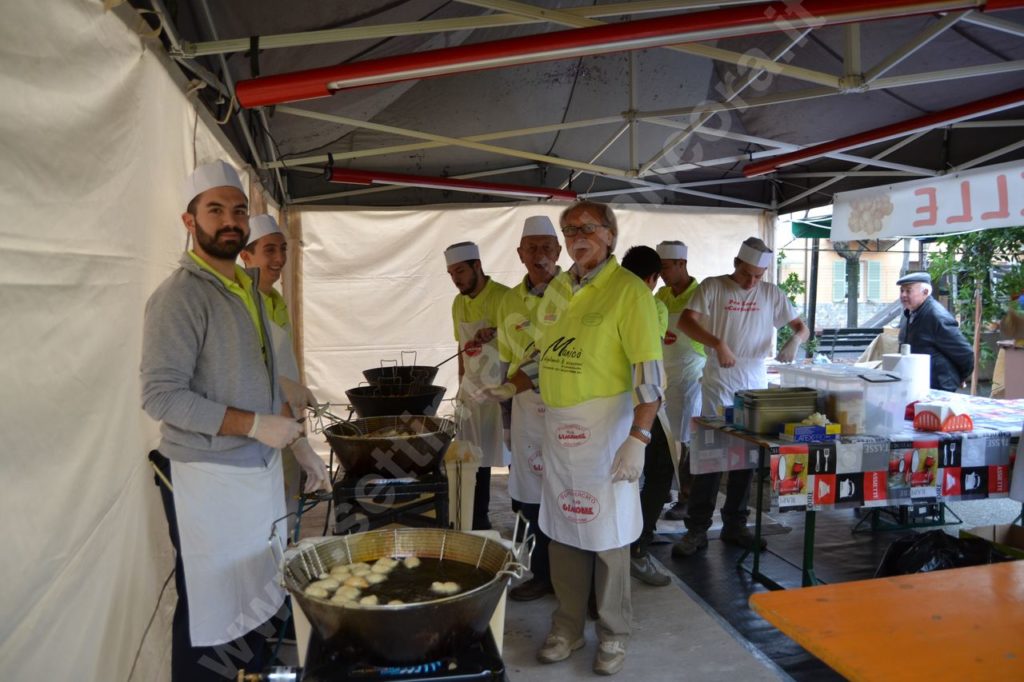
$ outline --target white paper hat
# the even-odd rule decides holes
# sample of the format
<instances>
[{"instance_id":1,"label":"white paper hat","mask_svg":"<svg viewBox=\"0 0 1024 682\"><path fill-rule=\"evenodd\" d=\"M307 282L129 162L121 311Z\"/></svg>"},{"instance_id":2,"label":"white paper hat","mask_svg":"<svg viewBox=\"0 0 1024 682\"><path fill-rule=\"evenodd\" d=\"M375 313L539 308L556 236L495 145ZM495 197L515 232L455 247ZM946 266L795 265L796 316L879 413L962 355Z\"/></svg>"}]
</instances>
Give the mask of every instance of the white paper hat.
<instances>
[{"instance_id":1,"label":"white paper hat","mask_svg":"<svg viewBox=\"0 0 1024 682\"><path fill-rule=\"evenodd\" d=\"M772 251L767 251L763 252L745 243L741 245L737 258L738 259L756 267L765 268L771 265L773 255Z\"/></svg>"},{"instance_id":2,"label":"white paper hat","mask_svg":"<svg viewBox=\"0 0 1024 682\"><path fill-rule=\"evenodd\" d=\"M283 234L283 233L275 219L270 214L260 214L262 215L250 216L249 221L250 233L247 245L254 243L259 239L270 234L278 233Z\"/></svg>"},{"instance_id":3,"label":"white paper hat","mask_svg":"<svg viewBox=\"0 0 1024 682\"><path fill-rule=\"evenodd\" d=\"M471 242L467 242L449 246L444 253L448 268L454 264L466 261L480 259L480 254L478 246Z\"/></svg>"},{"instance_id":4,"label":"white paper hat","mask_svg":"<svg viewBox=\"0 0 1024 682\"><path fill-rule=\"evenodd\" d=\"M554 226L550 218L546 216L529 216L525 221L521 237L536 236L546 236L557 237L558 236Z\"/></svg>"},{"instance_id":5,"label":"white paper hat","mask_svg":"<svg viewBox=\"0 0 1024 682\"><path fill-rule=\"evenodd\" d=\"M183 204L187 206L195 197L207 190L217 187L226 186L235 187L245 195L245 190L237 173L233 167L223 161L218 160L214 162L197 167L184 181L182 189Z\"/></svg>"},{"instance_id":6,"label":"white paper hat","mask_svg":"<svg viewBox=\"0 0 1024 682\"><path fill-rule=\"evenodd\" d=\"M672 260L687 260L688 252L688 248L686 244L680 241L663 241L657 245L656 250L660 258Z\"/></svg>"}]
</instances>

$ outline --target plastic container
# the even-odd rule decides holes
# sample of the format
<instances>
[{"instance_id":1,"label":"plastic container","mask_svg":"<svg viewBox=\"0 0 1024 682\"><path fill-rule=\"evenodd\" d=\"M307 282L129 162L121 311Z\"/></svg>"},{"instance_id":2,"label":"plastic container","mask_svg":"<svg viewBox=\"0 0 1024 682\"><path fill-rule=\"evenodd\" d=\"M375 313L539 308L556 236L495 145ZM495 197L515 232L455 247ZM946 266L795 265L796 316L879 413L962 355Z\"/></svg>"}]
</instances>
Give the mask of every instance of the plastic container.
<instances>
[{"instance_id":1,"label":"plastic container","mask_svg":"<svg viewBox=\"0 0 1024 682\"><path fill-rule=\"evenodd\" d=\"M756 389L736 392L735 396L737 409L742 415L742 428L753 433L778 435L787 423L800 421L815 412L817 407L818 393L815 389L803 387Z\"/></svg>"},{"instance_id":2,"label":"plastic container","mask_svg":"<svg viewBox=\"0 0 1024 682\"><path fill-rule=\"evenodd\" d=\"M818 408L834 422L841 424L843 435L858 434L884 435L905 430L909 427L904 418L908 383L896 374L843 365L817 366L813 365L795 366L781 365L779 370L782 387L807 387L817 389L821 398Z\"/></svg>"}]
</instances>

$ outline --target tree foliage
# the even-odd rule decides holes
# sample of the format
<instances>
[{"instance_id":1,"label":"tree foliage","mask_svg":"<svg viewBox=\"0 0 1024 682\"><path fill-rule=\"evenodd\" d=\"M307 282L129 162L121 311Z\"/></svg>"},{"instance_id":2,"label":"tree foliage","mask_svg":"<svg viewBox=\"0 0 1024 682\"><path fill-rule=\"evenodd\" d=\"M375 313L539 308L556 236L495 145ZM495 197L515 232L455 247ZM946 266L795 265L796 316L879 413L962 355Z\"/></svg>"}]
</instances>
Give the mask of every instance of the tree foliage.
<instances>
[{"instance_id":1,"label":"tree foliage","mask_svg":"<svg viewBox=\"0 0 1024 682\"><path fill-rule=\"evenodd\" d=\"M975 288L980 287L982 295L982 323L987 324L999 320L1005 312L1009 298L1024 288L1024 226L1015 228L994 229L947 236L935 239L941 250L932 253L929 271L934 281L944 283L949 292L956 311L961 315L963 326L973 332Z\"/></svg>"},{"instance_id":2,"label":"tree foliage","mask_svg":"<svg viewBox=\"0 0 1024 682\"><path fill-rule=\"evenodd\" d=\"M783 281L778 284L779 288L785 293L790 302L796 305L798 296L806 294L806 283L795 273L791 272ZM792 336L793 332L789 326L784 326L779 329L777 335L777 351L781 349ZM813 350L812 344L816 345L812 339L807 345L807 351L809 355ZM777 259L780 264L785 257L784 253L781 249Z\"/></svg>"},{"instance_id":3,"label":"tree foliage","mask_svg":"<svg viewBox=\"0 0 1024 682\"><path fill-rule=\"evenodd\" d=\"M969 341L973 341L974 329L976 287L980 287L982 298L982 329L989 328L1005 314L1010 298L1024 291L1024 226L1014 228L992 229L940 237L935 240L940 249L932 252L929 270L933 281L949 292L954 313L960 315L962 331Z\"/></svg>"}]
</instances>

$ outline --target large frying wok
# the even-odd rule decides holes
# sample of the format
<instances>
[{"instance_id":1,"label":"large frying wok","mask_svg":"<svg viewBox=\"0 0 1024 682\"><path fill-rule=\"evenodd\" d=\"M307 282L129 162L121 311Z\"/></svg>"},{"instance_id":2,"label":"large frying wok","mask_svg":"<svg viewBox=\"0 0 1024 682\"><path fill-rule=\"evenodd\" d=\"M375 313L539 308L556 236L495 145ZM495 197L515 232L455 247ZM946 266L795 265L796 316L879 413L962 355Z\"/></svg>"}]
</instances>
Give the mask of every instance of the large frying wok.
<instances>
[{"instance_id":1,"label":"large frying wok","mask_svg":"<svg viewBox=\"0 0 1024 682\"><path fill-rule=\"evenodd\" d=\"M362 386L344 391L357 415L362 418L381 416L409 414L416 415L431 415L435 414L447 388L440 386L415 384L407 385L386 385Z\"/></svg>"},{"instance_id":2,"label":"large frying wok","mask_svg":"<svg viewBox=\"0 0 1024 682\"><path fill-rule=\"evenodd\" d=\"M416 364L416 353L412 351L402 351L402 365L393 360L382 360L380 367L364 370L363 374L366 380L373 386L388 385L430 385L434 381L440 366L459 356L463 351L458 352L434 366ZM412 354L412 365L405 365L405 356Z\"/></svg>"},{"instance_id":3,"label":"large frying wok","mask_svg":"<svg viewBox=\"0 0 1024 682\"><path fill-rule=\"evenodd\" d=\"M323 433L344 469L346 476L360 476L372 474L388 478L417 477L437 470L441 459L454 435L455 425L452 420L437 417L405 415L368 418L336 423L324 429Z\"/></svg>"},{"instance_id":4,"label":"large frying wok","mask_svg":"<svg viewBox=\"0 0 1024 682\"><path fill-rule=\"evenodd\" d=\"M458 531L438 529L392 528L329 538L317 543L291 549L283 558L283 583L322 639L343 654L364 657L378 664L409 664L438 659L480 639L485 633L496 606L511 578L521 576L532 547L532 535L525 542L510 548L492 539ZM455 595L402 605L346 606L306 596L303 591L313 581L336 565L363 562L371 563L382 557L404 558L409 556L461 562L481 569L494 576L481 586Z\"/></svg>"},{"instance_id":5,"label":"large frying wok","mask_svg":"<svg viewBox=\"0 0 1024 682\"><path fill-rule=\"evenodd\" d=\"M365 370L362 372L367 381L372 385L430 385L436 376L439 367L414 365L404 366L393 366L389 365Z\"/></svg>"}]
</instances>

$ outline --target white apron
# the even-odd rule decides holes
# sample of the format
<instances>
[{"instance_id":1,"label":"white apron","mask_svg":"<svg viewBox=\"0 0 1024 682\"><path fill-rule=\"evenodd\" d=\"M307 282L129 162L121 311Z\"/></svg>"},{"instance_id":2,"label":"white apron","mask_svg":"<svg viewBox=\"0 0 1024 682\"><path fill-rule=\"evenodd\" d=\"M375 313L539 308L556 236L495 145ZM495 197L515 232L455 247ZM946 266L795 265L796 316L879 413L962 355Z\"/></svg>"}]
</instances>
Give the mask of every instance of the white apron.
<instances>
[{"instance_id":1,"label":"white apron","mask_svg":"<svg viewBox=\"0 0 1024 682\"><path fill-rule=\"evenodd\" d=\"M712 350L704 369L702 387L702 416L716 416L718 405L732 405L735 391L767 388L767 373L763 359L738 358L734 367L724 368L719 366L716 354Z\"/></svg>"},{"instance_id":2,"label":"white apron","mask_svg":"<svg viewBox=\"0 0 1024 682\"><path fill-rule=\"evenodd\" d=\"M504 444L503 429L500 404L491 402L478 402L471 397L480 388L498 386L503 382L496 339L482 346L471 345L463 354L463 375L457 396L468 412L467 418L462 420L462 431L457 437L478 446L482 452L481 467L507 466L510 459ZM459 348L466 348L479 330L489 326L485 319L473 323L459 322Z\"/></svg>"},{"instance_id":3,"label":"white apron","mask_svg":"<svg viewBox=\"0 0 1024 682\"><path fill-rule=\"evenodd\" d=\"M555 541L587 551L603 551L629 545L639 537L643 527L638 481L611 483L611 469L616 451L628 436L633 417L631 392L607 398L597 398L575 406L563 408L546 407L545 463L539 523L542 530Z\"/></svg>"},{"instance_id":4,"label":"white apron","mask_svg":"<svg viewBox=\"0 0 1024 682\"><path fill-rule=\"evenodd\" d=\"M279 374L295 382L299 382L299 373L292 343L290 327L282 327L274 323L269 324L271 340L275 354L276 368Z\"/></svg>"},{"instance_id":5,"label":"white apron","mask_svg":"<svg viewBox=\"0 0 1024 682\"><path fill-rule=\"evenodd\" d=\"M529 504L539 504L541 500L541 485L544 473L543 445L545 432L545 406L539 393L530 390L517 394L512 402L511 423L511 440L512 448L508 487L510 497L515 500Z\"/></svg>"},{"instance_id":6,"label":"white apron","mask_svg":"<svg viewBox=\"0 0 1024 682\"><path fill-rule=\"evenodd\" d=\"M232 641L257 627L274 615L284 602L285 592L279 583L279 570L268 540L273 522L285 515L280 452L276 452L267 467L243 467L205 462L185 463L171 461L171 478L189 608L189 626L192 646L213 646ZM284 520L277 523L277 538L287 538Z\"/></svg>"},{"instance_id":7,"label":"white apron","mask_svg":"<svg viewBox=\"0 0 1024 682\"><path fill-rule=\"evenodd\" d=\"M273 346L278 374L298 383L299 379L299 373L292 343L290 324L285 328L271 322L269 325L271 340ZM290 448L285 448L282 452L282 462L285 498L286 502L286 513L295 514L298 510L298 498L300 494L301 468ZM287 522L289 537L293 531L297 521L296 516L289 516Z\"/></svg>"},{"instance_id":8,"label":"white apron","mask_svg":"<svg viewBox=\"0 0 1024 682\"><path fill-rule=\"evenodd\" d=\"M701 389L700 380L706 359L694 350L688 337L676 327L681 313L670 313L669 318L669 325L663 345L663 361L667 379L665 407L669 424L675 440L686 444L690 441L691 417L700 415L701 403Z\"/></svg>"}]
</instances>

